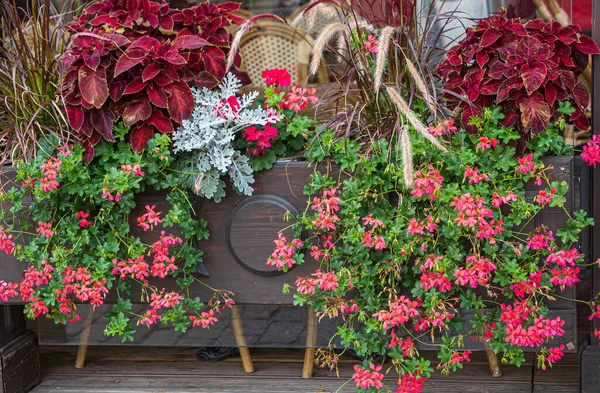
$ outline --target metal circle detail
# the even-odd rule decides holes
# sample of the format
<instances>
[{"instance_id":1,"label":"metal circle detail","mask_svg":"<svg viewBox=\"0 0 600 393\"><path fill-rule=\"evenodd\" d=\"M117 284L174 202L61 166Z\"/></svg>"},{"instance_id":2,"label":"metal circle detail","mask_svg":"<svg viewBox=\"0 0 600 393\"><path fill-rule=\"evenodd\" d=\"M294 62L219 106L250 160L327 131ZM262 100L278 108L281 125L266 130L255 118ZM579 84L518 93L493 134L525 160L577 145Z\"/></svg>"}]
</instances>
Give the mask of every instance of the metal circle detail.
<instances>
[{"instance_id":1,"label":"metal circle detail","mask_svg":"<svg viewBox=\"0 0 600 393\"><path fill-rule=\"evenodd\" d=\"M283 220L286 211L290 213L295 217L298 213L297 209L285 199L272 195L255 195L240 202L232 211L227 220L225 235L227 246L232 255L241 266L259 276L271 277L283 274L274 267L269 266L265 263L275 248L273 241L277 239L279 231L291 224ZM289 239L293 236L292 231L288 229L282 233Z\"/></svg>"}]
</instances>

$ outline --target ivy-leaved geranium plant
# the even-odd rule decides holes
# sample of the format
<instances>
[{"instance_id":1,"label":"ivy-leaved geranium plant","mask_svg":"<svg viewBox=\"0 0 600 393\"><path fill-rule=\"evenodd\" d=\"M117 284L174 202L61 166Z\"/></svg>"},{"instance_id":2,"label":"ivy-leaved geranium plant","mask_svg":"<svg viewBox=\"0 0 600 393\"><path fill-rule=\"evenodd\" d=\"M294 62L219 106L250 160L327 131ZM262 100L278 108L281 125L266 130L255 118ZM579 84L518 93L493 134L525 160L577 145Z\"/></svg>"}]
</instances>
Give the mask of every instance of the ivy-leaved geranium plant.
<instances>
[{"instance_id":1,"label":"ivy-leaved geranium plant","mask_svg":"<svg viewBox=\"0 0 600 393\"><path fill-rule=\"evenodd\" d=\"M120 118L131 130L129 138L135 151L141 152L155 133L171 133L193 112L192 86L214 88L225 75L225 58L228 54L231 38L225 27L244 21L231 13L239 8L239 3L210 4L206 2L183 10L171 9L167 3L148 0L103 0L90 5L69 25L73 35L69 51L59 59L65 108L69 123L86 148L86 162L93 156L93 147L101 140L114 141L113 126ZM239 65L240 59L237 55L235 63Z\"/></svg>"},{"instance_id":2,"label":"ivy-leaved geranium plant","mask_svg":"<svg viewBox=\"0 0 600 393\"><path fill-rule=\"evenodd\" d=\"M283 116L273 109L253 105L259 93L255 91L237 97L242 82L230 72L216 90L202 89L194 89L193 94L196 105L189 119L183 120L182 125L173 135L175 153L189 153L188 157L182 157L181 161L187 173L194 192L201 196L214 199L218 202L225 194L225 184L221 177L229 174L234 189L245 195L252 195L253 172L248 156L235 148L235 139L240 132L250 127L264 127L279 122Z\"/></svg>"},{"instance_id":3,"label":"ivy-leaved geranium plant","mask_svg":"<svg viewBox=\"0 0 600 393\"><path fill-rule=\"evenodd\" d=\"M448 153L432 147L420 133L411 132L412 160L416 170L413 186L406 185L399 158L404 152L396 140L373 140L368 155L360 153L356 140L336 141L333 132L324 132L309 148L307 156L311 161L336 163L344 176L334 175L339 171L316 171L304 192L312 198L309 206L293 226L296 237L290 240L281 234L268 264L285 271L304 261L306 252L321 265L312 275L297 278L294 286L285 286L284 291L294 291L295 304L312 306L321 318L325 316L341 318L337 334L343 347L351 347L366 360L354 370L353 381L359 391L386 392L383 380L385 372L398 373L396 392L416 392L421 390L433 370L431 362L420 355L419 349L429 348L437 351L441 373L457 370L469 359L470 351L464 350L464 339L484 340L509 363L519 365L524 361L523 348L536 350L539 367L551 365L563 356L564 346L555 341L564 334L564 320L559 316L548 314L549 303L562 296L561 292L579 281L578 275L583 258L577 246L579 232L593 222L584 211L569 212L564 208L569 184L548 177L550 169L540 157L550 154L568 154L570 150L558 135L573 107L565 103L561 108L563 115L529 142L523 155L501 141L511 140L519 131L499 124L505 119L499 108L487 108L471 121L480 132L476 135L442 124L430 128L431 134L439 134L441 128L449 138ZM563 209L568 217L565 227L554 231L545 226L533 227L534 218L547 207ZM323 365L336 366L339 354L329 346L318 353ZM539 190L532 200L526 197L525 182L537 183ZM381 356L391 362L391 368L382 369ZM468 310L475 316L465 320Z\"/></svg>"},{"instance_id":4,"label":"ivy-leaved geranium plant","mask_svg":"<svg viewBox=\"0 0 600 393\"><path fill-rule=\"evenodd\" d=\"M115 128L115 144L103 141L96 147L96 154L91 164L83 165L85 149L79 146L58 146L50 140L41 143L43 152L34 161L17 167L16 186L0 194L0 201L11 208L0 211L0 250L13 255L28 266L20 282L8 283L0 280L0 301L17 296L25 303L25 313L32 318L44 316L60 324L81 319L77 308L87 303L95 307L103 305L107 294L113 293L117 301L107 316L106 335L119 335L123 341L132 340L136 325L171 324L177 331L184 331L190 326L208 327L217 321L217 313L233 303L229 292L215 290L213 298L203 302L199 297L189 297L190 285L199 285L195 266L202 261L202 251L193 246L194 242L208 237L205 220L195 216L188 192L180 183L178 175L172 171L174 159L170 151L171 139L167 134L157 134L149 140L147 148L137 153L124 139L129 130L122 125ZM168 190L166 197L172 207L166 211L157 211L156 206L146 206L143 215L129 219L136 205L135 195L147 189ZM141 301L145 308L140 312L134 309L132 303ZM143 238L132 232L132 227L148 232ZM144 243L144 239L152 239L150 244ZM132 299L132 293L142 294ZM162 279L170 281L161 285Z\"/></svg>"}]
</instances>

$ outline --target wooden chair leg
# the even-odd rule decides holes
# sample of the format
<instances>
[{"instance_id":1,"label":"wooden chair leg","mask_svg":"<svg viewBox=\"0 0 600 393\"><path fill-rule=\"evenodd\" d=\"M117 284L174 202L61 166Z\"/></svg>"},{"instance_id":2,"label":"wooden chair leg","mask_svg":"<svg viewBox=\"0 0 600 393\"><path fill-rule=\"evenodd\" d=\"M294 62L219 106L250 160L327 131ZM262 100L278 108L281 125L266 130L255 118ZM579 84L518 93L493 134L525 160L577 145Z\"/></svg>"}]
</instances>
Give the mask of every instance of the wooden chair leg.
<instances>
[{"instance_id":1,"label":"wooden chair leg","mask_svg":"<svg viewBox=\"0 0 600 393\"><path fill-rule=\"evenodd\" d=\"M317 325L316 316L313 308L308 306L308 316L307 335L305 352L302 375L303 378L312 378L313 374L317 336Z\"/></svg>"},{"instance_id":2,"label":"wooden chair leg","mask_svg":"<svg viewBox=\"0 0 600 393\"><path fill-rule=\"evenodd\" d=\"M231 317L234 334L236 342L242 361L243 368L246 373L252 373L255 371L249 349L248 349L243 330L241 319L241 313L238 306L233 305L231 311Z\"/></svg>"},{"instance_id":3,"label":"wooden chair leg","mask_svg":"<svg viewBox=\"0 0 600 393\"><path fill-rule=\"evenodd\" d=\"M90 336L93 319L94 310L91 306L83 322L83 327L81 333L79 345L74 366L75 368L80 369L85 367L88 345Z\"/></svg>"},{"instance_id":4,"label":"wooden chair leg","mask_svg":"<svg viewBox=\"0 0 600 393\"><path fill-rule=\"evenodd\" d=\"M491 375L494 378L502 377L502 372L499 361L497 355L493 351L487 341L483 341L484 347L486 354Z\"/></svg>"}]
</instances>

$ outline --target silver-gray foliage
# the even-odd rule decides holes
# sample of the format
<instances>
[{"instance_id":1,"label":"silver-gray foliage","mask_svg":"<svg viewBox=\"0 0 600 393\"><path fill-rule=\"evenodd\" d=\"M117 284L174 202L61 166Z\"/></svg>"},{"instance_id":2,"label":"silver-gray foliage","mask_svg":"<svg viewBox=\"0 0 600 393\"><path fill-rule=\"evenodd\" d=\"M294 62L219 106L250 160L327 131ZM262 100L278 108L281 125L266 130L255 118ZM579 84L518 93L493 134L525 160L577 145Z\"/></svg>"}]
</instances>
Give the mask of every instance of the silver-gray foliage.
<instances>
[{"instance_id":1,"label":"silver-gray foliage","mask_svg":"<svg viewBox=\"0 0 600 393\"><path fill-rule=\"evenodd\" d=\"M199 173L194 182L194 192L201 196L219 201L225 193L225 183L221 180L221 176L228 174L234 189L246 195L251 195L253 190L251 185L254 181L253 173L248 158L235 149L234 140L237 133L252 125L261 126L278 122L283 116L274 111L260 107L251 108L259 93L253 92L237 97L238 92L242 85L238 78L229 73L221 83L218 90L192 89L195 102L195 108L190 118L182 122L182 126L173 135L175 153L187 153L191 156L185 159L186 171Z\"/></svg>"}]
</instances>

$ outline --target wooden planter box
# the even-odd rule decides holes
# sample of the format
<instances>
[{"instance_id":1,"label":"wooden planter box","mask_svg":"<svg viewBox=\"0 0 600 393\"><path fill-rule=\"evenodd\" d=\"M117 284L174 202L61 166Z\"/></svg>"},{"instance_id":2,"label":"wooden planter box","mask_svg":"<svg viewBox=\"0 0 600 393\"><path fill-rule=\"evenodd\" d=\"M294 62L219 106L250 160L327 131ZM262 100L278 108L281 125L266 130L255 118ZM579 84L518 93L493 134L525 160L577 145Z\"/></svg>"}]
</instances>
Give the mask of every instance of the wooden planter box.
<instances>
[{"instance_id":1,"label":"wooden planter box","mask_svg":"<svg viewBox=\"0 0 600 393\"><path fill-rule=\"evenodd\" d=\"M309 181L314 169L305 162L284 162L275 164L274 169L256 174L255 193L250 197L238 195L229 188L226 196L220 203L199 199L194 202L197 214L208 221L209 239L197 244L205 253L203 264L198 267L198 273L207 284L213 287L234 291L237 304L258 305L292 305L292 296L282 294L281 290L284 283L293 283L298 276L309 275L319 266L307 256L305 264L296 267L285 275L264 264L274 248L273 242L280 230L292 224L283 220L286 210L294 215L305 210L309 198L303 194L304 185ZM574 179L574 160L570 157L552 157L544 159L545 164L555 166L549 175L552 181L568 181L571 190L567 196L567 210L579 209L580 189ZM565 321L565 335L559 340L573 350L577 347L577 335L576 310L574 302L558 299L551 306L550 316L560 315ZM157 205L156 211L166 212L170 207L162 192L148 191L138 197L138 206L132 214L132 232L147 242L155 240L135 226L135 217L144 213L145 204ZM563 226L567 217L561 209L547 207L530 225L534 227L544 224L554 231ZM20 279L24 267L10 257L3 254L0 258L0 280L15 281ZM65 329L45 321L39 326L55 331L50 334L61 339L52 342L77 343L77 336L69 336L54 329ZM227 323L221 328L216 326L210 331L215 343L219 342L218 337L231 335L230 327ZM205 299L212 294L200 285L194 285L191 295ZM527 187L527 196L532 199L541 187L535 186L532 181ZM562 295L573 299L576 294L574 288L570 288ZM472 349L481 349L478 343L466 340L466 345ZM471 319L472 313L466 310L460 314L465 321ZM160 280L160 285L169 287L169 280ZM98 325L94 335L101 335L102 328ZM100 325L105 322L99 314L96 319ZM298 326L300 334L306 326ZM323 331L332 330L330 326L324 327ZM12 300L11 304L18 304L19 300ZM109 339L103 343L114 342Z\"/></svg>"}]
</instances>

